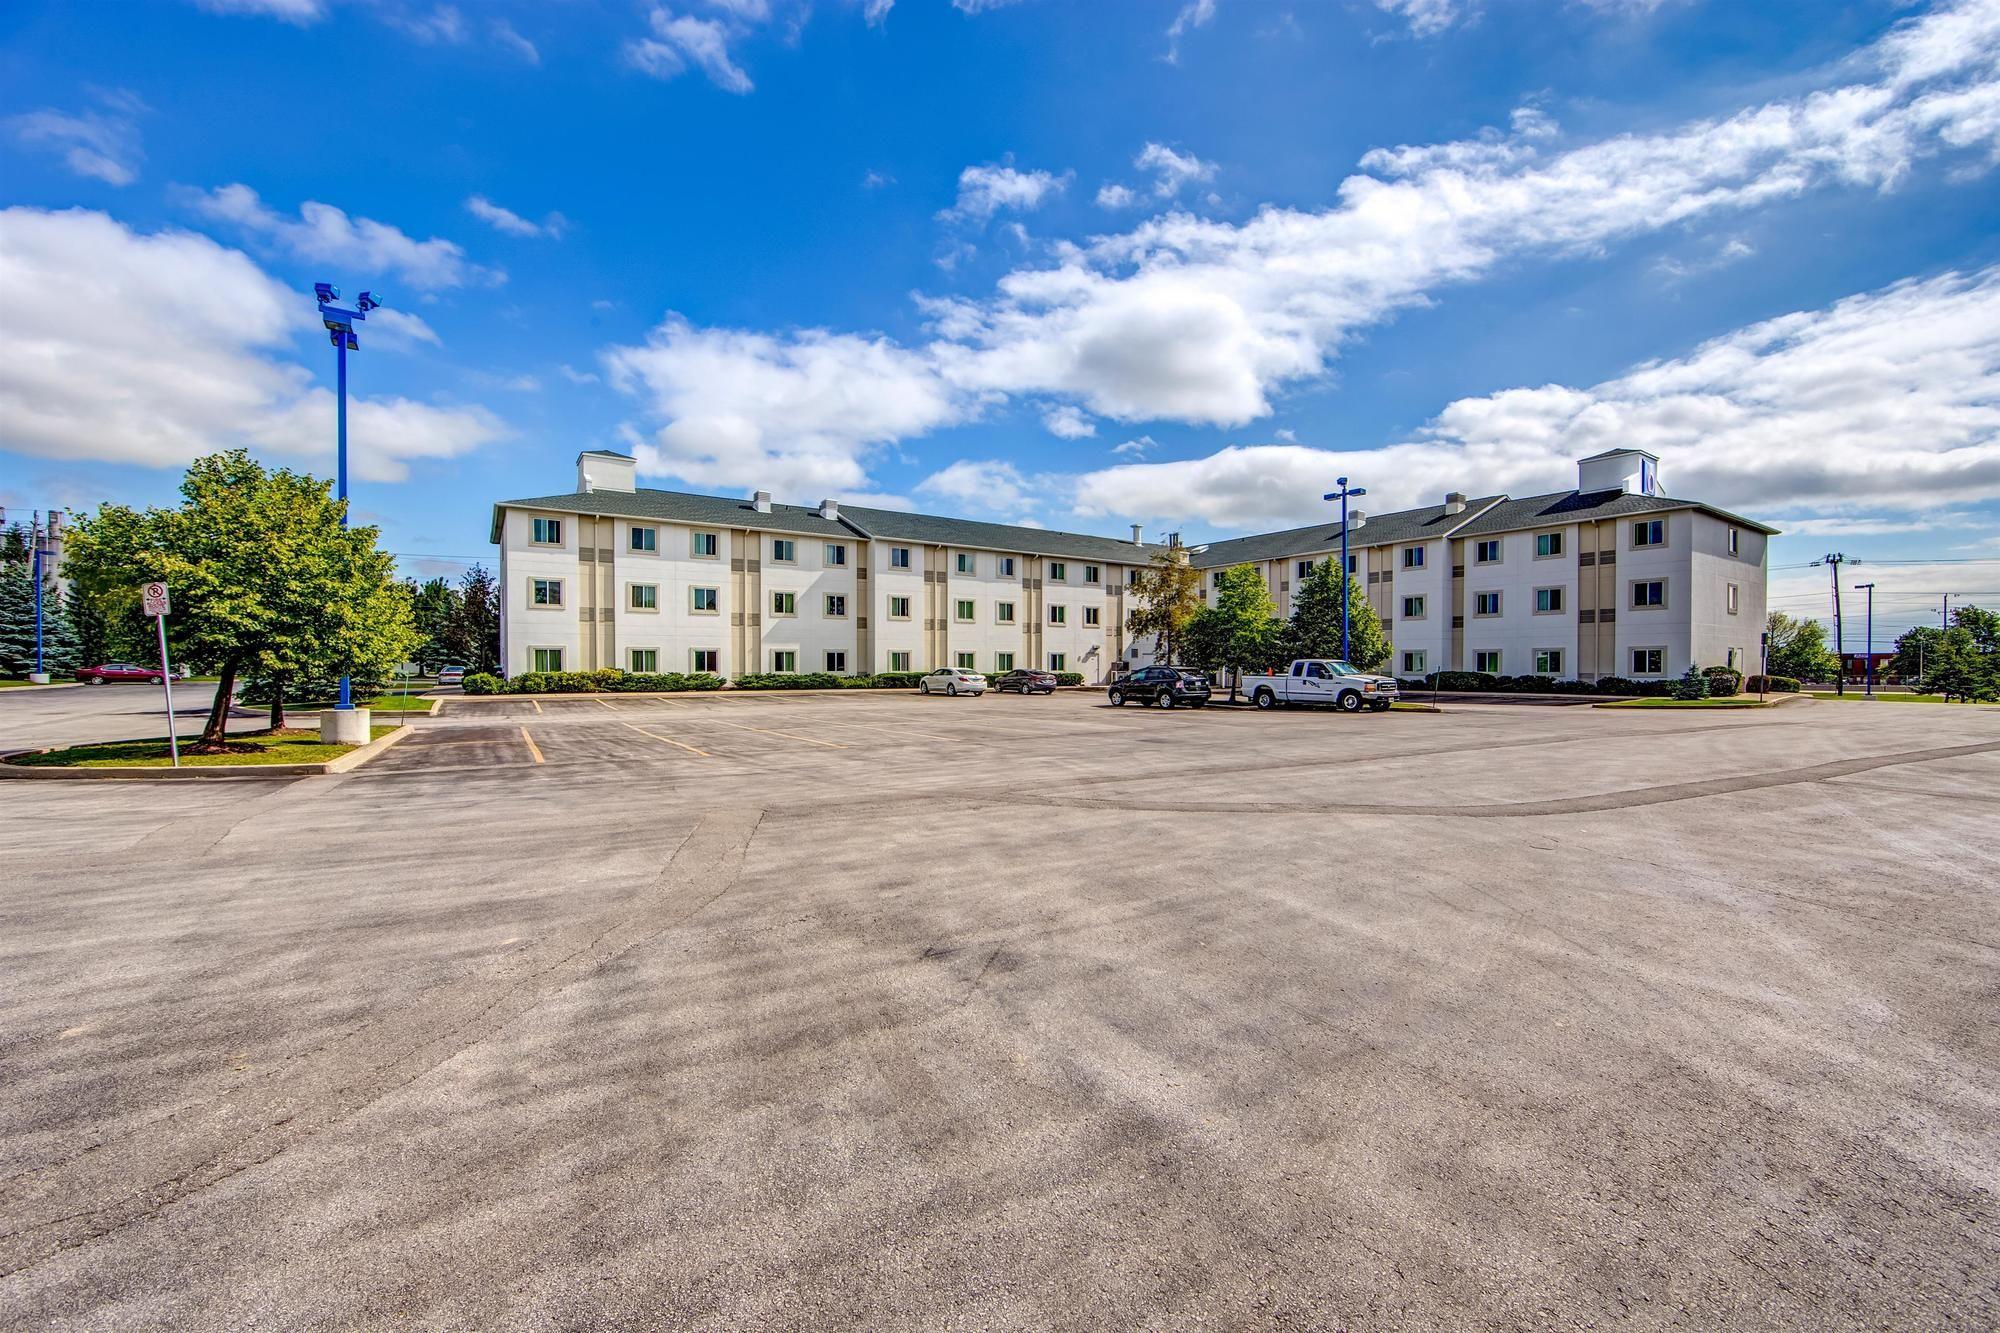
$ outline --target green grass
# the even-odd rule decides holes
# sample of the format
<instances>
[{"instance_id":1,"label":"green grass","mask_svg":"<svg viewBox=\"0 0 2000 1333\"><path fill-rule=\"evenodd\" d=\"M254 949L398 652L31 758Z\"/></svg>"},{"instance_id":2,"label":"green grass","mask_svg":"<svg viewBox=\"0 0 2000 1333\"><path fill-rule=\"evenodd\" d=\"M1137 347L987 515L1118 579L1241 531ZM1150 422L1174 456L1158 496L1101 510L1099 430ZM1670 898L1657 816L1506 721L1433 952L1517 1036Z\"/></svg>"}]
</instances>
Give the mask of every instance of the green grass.
<instances>
[{"instance_id":1,"label":"green grass","mask_svg":"<svg viewBox=\"0 0 2000 1333\"><path fill-rule=\"evenodd\" d=\"M24 679L10 679L0 678L0 689L15 687L27 687L33 683Z\"/></svg>"},{"instance_id":2,"label":"green grass","mask_svg":"<svg viewBox=\"0 0 2000 1333\"><path fill-rule=\"evenodd\" d=\"M1399 700L1391 704L1391 711L1418 711L1431 712L1440 711L1431 704Z\"/></svg>"},{"instance_id":3,"label":"green grass","mask_svg":"<svg viewBox=\"0 0 2000 1333\"><path fill-rule=\"evenodd\" d=\"M325 762L353 751L357 746L322 743L308 735L231 734L230 743L251 746L250 750L216 755L193 755L186 753L190 738L182 738L182 767L222 767ZM164 738L150 740L117 742L78 746L40 754L16 756L10 763L36 767L170 767L171 754ZM376 740L395 728L389 726L372 727L371 738Z\"/></svg>"},{"instance_id":4,"label":"green grass","mask_svg":"<svg viewBox=\"0 0 2000 1333\"><path fill-rule=\"evenodd\" d=\"M428 712L436 699L417 695L388 694L369 700L355 699L356 706L387 712ZM301 702L287 701L285 707L288 714L304 714L333 709L336 705L334 700ZM242 704L243 708L268 710L268 705Z\"/></svg>"},{"instance_id":5,"label":"green grass","mask_svg":"<svg viewBox=\"0 0 2000 1333\"><path fill-rule=\"evenodd\" d=\"M1932 694L1891 693L1878 690L1872 701L1892 703L1949 703L1942 695ZM1833 691L1807 691L1811 698L1839 701L1869 701L1863 689L1857 688L1851 690L1843 696Z\"/></svg>"},{"instance_id":6,"label":"green grass","mask_svg":"<svg viewBox=\"0 0 2000 1333\"><path fill-rule=\"evenodd\" d=\"M1735 709L1772 707L1774 703L1758 701L1754 698L1737 697L1707 698L1696 700L1682 700L1667 698L1641 698L1595 704L1599 708Z\"/></svg>"}]
</instances>

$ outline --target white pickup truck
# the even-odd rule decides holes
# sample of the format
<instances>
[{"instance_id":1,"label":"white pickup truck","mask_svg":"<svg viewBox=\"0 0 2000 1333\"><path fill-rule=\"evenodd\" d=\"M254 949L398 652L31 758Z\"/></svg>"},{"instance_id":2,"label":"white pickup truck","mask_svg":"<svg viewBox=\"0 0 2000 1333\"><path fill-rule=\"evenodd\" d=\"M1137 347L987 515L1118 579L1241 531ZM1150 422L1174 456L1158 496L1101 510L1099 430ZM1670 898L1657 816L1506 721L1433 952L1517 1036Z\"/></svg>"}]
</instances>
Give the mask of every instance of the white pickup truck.
<instances>
[{"instance_id":1,"label":"white pickup truck","mask_svg":"<svg viewBox=\"0 0 2000 1333\"><path fill-rule=\"evenodd\" d=\"M1248 676L1243 683L1253 704L1260 709L1270 709L1282 705L1328 705L1353 713L1367 709L1386 711L1399 696L1396 678L1364 672L1345 661L1334 659L1303 659L1294 661L1284 675Z\"/></svg>"}]
</instances>

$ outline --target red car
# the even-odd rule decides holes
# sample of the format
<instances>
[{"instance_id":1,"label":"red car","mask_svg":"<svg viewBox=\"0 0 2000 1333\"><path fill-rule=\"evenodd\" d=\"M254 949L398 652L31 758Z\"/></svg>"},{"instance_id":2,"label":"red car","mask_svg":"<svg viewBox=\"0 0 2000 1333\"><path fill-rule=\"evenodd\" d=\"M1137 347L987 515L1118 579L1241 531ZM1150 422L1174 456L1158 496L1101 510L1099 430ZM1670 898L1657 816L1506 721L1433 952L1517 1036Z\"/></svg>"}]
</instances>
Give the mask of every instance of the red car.
<instances>
[{"instance_id":1,"label":"red car","mask_svg":"<svg viewBox=\"0 0 2000 1333\"><path fill-rule=\"evenodd\" d=\"M76 679L87 684L96 685L127 682L159 684L163 680L159 668L142 666L128 663L110 663L81 669L76 672Z\"/></svg>"}]
</instances>

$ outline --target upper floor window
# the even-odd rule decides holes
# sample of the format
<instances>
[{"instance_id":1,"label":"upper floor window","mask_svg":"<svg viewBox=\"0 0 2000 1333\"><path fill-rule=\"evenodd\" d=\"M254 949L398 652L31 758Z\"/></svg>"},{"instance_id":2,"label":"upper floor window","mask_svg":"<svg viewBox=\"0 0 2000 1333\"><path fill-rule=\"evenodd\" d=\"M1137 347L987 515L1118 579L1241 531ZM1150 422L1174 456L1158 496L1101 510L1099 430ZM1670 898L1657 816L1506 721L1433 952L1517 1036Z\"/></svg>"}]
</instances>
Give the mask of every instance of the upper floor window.
<instances>
[{"instance_id":1,"label":"upper floor window","mask_svg":"<svg viewBox=\"0 0 2000 1333\"><path fill-rule=\"evenodd\" d=\"M1478 616L1498 616L1501 612L1501 593L1496 592L1480 592L1475 595L1475 607L1474 614Z\"/></svg>"},{"instance_id":2,"label":"upper floor window","mask_svg":"<svg viewBox=\"0 0 2000 1333\"><path fill-rule=\"evenodd\" d=\"M716 613L719 609L719 589L714 587L692 587L690 591L691 601L691 611L697 613Z\"/></svg>"},{"instance_id":3,"label":"upper floor window","mask_svg":"<svg viewBox=\"0 0 2000 1333\"><path fill-rule=\"evenodd\" d=\"M629 550L636 552L654 553L657 549L657 530L651 527L634 525L629 529Z\"/></svg>"},{"instance_id":4,"label":"upper floor window","mask_svg":"<svg viewBox=\"0 0 2000 1333\"><path fill-rule=\"evenodd\" d=\"M533 605L558 608L563 607L563 579L554 579L536 578L531 581L531 600Z\"/></svg>"},{"instance_id":5,"label":"upper floor window","mask_svg":"<svg viewBox=\"0 0 2000 1333\"><path fill-rule=\"evenodd\" d=\"M1402 555L1402 564L1405 569L1423 568L1425 564L1426 550L1423 546L1412 546L1403 548Z\"/></svg>"},{"instance_id":6,"label":"upper floor window","mask_svg":"<svg viewBox=\"0 0 2000 1333\"><path fill-rule=\"evenodd\" d=\"M1016 562L1014 557L1001 557L998 562L999 572L1002 576L1014 576L1016 569Z\"/></svg>"},{"instance_id":7,"label":"upper floor window","mask_svg":"<svg viewBox=\"0 0 2000 1333\"><path fill-rule=\"evenodd\" d=\"M911 614L911 598L907 596L891 596L888 600L888 616L893 619L909 619Z\"/></svg>"},{"instance_id":8,"label":"upper floor window","mask_svg":"<svg viewBox=\"0 0 2000 1333\"><path fill-rule=\"evenodd\" d=\"M1221 587L1223 581L1224 571L1219 569L1211 572L1211 587L1217 589Z\"/></svg>"},{"instance_id":9,"label":"upper floor window","mask_svg":"<svg viewBox=\"0 0 2000 1333\"><path fill-rule=\"evenodd\" d=\"M1563 611L1563 587L1547 587L1535 589L1535 609L1538 614L1557 613Z\"/></svg>"},{"instance_id":10,"label":"upper floor window","mask_svg":"<svg viewBox=\"0 0 2000 1333\"><path fill-rule=\"evenodd\" d=\"M1088 627L1100 626L1100 609L1094 606L1085 606L1083 610L1083 624Z\"/></svg>"},{"instance_id":11,"label":"upper floor window","mask_svg":"<svg viewBox=\"0 0 2000 1333\"><path fill-rule=\"evenodd\" d=\"M968 599L960 599L956 601L955 614L955 619L961 622L972 622L975 617L975 601Z\"/></svg>"},{"instance_id":12,"label":"upper floor window","mask_svg":"<svg viewBox=\"0 0 2000 1333\"><path fill-rule=\"evenodd\" d=\"M1475 563L1484 564L1499 562L1502 558L1502 541L1498 539L1482 539L1475 543Z\"/></svg>"},{"instance_id":13,"label":"upper floor window","mask_svg":"<svg viewBox=\"0 0 2000 1333\"><path fill-rule=\"evenodd\" d=\"M658 609L658 584L636 584L629 585L629 599L630 609L637 611L653 611Z\"/></svg>"},{"instance_id":14,"label":"upper floor window","mask_svg":"<svg viewBox=\"0 0 2000 1333\"><path fill-rule=\"evenodd\" d=\"M1062 562L1051 562L1048 567L1048 578L1053 581L1066 581L1066 565Z\"/></svg>"},{"instance_id":15,"label":"upper floor window","mask_svg":"<svg viewBox=\"0 0 2000 1333\"><path fill-rule=\"evenodd\" d=\"M955 558L956 573L971 575L976 572L976 560L974 554L967 552L958 552Z\"/></svg>"},{"instance_id":16,"label":"upper floor window","mask_svg":"<svg viewBox=\"0 0 2000 1333\"><path fill-rule=\"evenodd\" d=\"M1562 556L1564 547L1564 534L1560 531L1535 534L1535 556L1539 559Z\"/></svg>"},{"instance_id":17,"label":"upper floor window","mask_svg":"<svg viewBox=\"0 0 2000 1333\"><path fill-rule=\"evenodd\" d=\"M1726 585L1726 609L1728 614L1735 615L1739 613L1739 585L1733 583Z\"/></svg>"},{"instance_id":18,"label":"upper floor window","mask_svg":"<svg viewBox=\"0 0 2000 1333\"><path fill-rule=\"evenodd\" d=\"M1426 613L1425 608L1425 598L1419 594L1414 596L1405 596L1402 600L1402 618L1411 620L1424 618Z\"/></svg>"},{"instance_id":19,"label":"upper floor window","mask_svg":"<svg viewBox=\"0 0 2000 1333\"><path fill-rule=\"evenodd\" d=\"M791 539L773 539L771 545L771 558L774 563L796 563L796 542Z\"/></svg>"},{"instance_id":20,"label":"upper floor window","mask_svg":"<svg viewBox=\"0 0 2000 1333\"><path fill-rule=\"evenodd\" d=\"M911 550L907 547L898 546L890 548L890 567L906 569L911 567Z\"/></svg>"},{"instance_id":21,"label":"upper floor window","mask_svg":"<svg viewBox=\"0 0 2000 1333\"><path fill-rule=\"evenodd\" d=\"M1052 625L1066 625L1066 609L1063 605L1055 604L1048 607L1048 623Z\"/></svg>"},{"instance_id":22,"label":"upper floor window","mask_svg":"<svg viewBox=\"0 0 2000 1333\"><path fill-rule=\"evenodd\" d=\"M796 616L796 594L792 592L772 592L772 612L774 616Z\"/></svg>"},{"instance_id":23,"label":"upper floor window","mask_svg":"<svg viewBox=\"0 0 2000 1333\"><path fill-rule=\"evenodd\" d=\"M1298 560L1295 566L1295 577L1302 581L1311 575L1314 564L1312 560Z\"/></svg>"},{"instance_id":24,"label":"upper floor window","mask_svg":"<svg viewBox=\"0 0 2000 1333\"><path fill-rule=\"evenodd\" d=\"M716 558L719 553L719 538L717 533L697 531L691 535L691 553L696 558Z\"/></svg>"},{"instance_id":25,"label":"upper floor window","mask_svg":"<svg viewBox=\"0 0 2000 1333\"><path fill-rule=\"evenodd\" d=\"M1666 541L1665 521L1659 519L1635 521L1632 526L1632 547L1639 548L1664 545Z\"/></svg>"},{"instance_id":26,"label":"upper floor window","mask_svg":"<svg viewBox=\"0 0 2000 1333\"><path fill-rule=\"evenodd\" d=\"M1636 609L1665 607L1665 580L1660 580L1635 581L1632 585L1632 607Z\"/></svg>"},{"instance_id":27,"label":"upper floor window","mask_svg":"<svg viewBox=\"0 0 2000 1333\"><path fill-rule=\"evenodd\" d=\"M1005 624L1012 624L1015 620L1015 603L1008 601L996 602L996 623Z\"/></svg>"},{"instance_id":28,"label":"upper floor window","mask_svg":"<svg viewBox=\"0 0 2000 1333\"><path fill-rule=\"evenodd\" d=\"M846 616L846 597L841 594L827 594L824 599L825 615L831 618L841 618Z\"/></svg>"},{"instance_id":29,"label":"upper floor window","mask_svg":"<svg viewBox=\"0 0 2000 1333\"><path fill-rule=\"evenodd\" d=\"M534 544L547 545L561 545L563 541L563 524L561 519L537 517L532 519L531 530L531 540Z\"/></svg>"},{"instance_id":30,"label":"upper floor window","mask_svg":"<svg viewBox=\"0 0 2000 1333\"><path fill-rule=\"evenodd\" d=\"M830 543L825 546L825 562L828 567L844 567L847 563L847 547L843 544Z\"/></svg>"},{"instance_id":31,"label":"upper floor window","mask_svg":"<svg viewBox=\"0 0 2000 1333\"><path fill-rule=\"evenodd\" d=\"M1098 565L1091 564L1084 566L1084 583L1089 584L1098 584L1101 580L1101 571Z\"/></svg>"},{"instance_id":32,"label":"upper floor window","mask_svg":"<svg viewBox=\"0 0 2000 1333\"><path fill-rule=\"evenodd\" d=\"M1740 555L1740 530L1731 526L1727 531L1727 545L1728 553L1733 556Z\"/></svg>"}]
</instances>

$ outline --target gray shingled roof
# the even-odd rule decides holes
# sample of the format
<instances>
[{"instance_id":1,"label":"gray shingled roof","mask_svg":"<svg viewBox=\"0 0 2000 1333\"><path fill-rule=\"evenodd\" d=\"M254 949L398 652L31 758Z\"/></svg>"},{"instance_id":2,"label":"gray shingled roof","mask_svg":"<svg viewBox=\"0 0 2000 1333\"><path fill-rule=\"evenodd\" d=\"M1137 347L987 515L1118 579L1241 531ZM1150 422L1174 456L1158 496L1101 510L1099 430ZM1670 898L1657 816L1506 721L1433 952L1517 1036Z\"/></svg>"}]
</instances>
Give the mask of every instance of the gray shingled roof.
<instances>
[{"instance_id":1,"label":"gray shingled roof","mask_svg":"<svg viewBox=\"0 0 2000 1333\"><path fill-rule=\"evenodd\" d=\"M1114 538L847 505L841 505L841 513L872 538L1018 552L1118 563L1144 562L1160 547Z\"/></svg>"},{"instance_id":2,"label":"gray shingled roof","mask_svg":"<svg viewBox=\"0 0 2000 1333\"><path fill-rule=\"evenodd\" d=\"M1252 563L1339 548L1341 527L1337 521L1276 532L1210 542L1193 554L1193 563L1202 568ZM1490 496L1468 501L1465 511L1449 515L1442 504L1410 510L1368 515L1363 525L1350 533L1350 546L1357 547L1426 540L1446 534L1502 497Z\"/></svg>"},{"instance_id":3,"label":"gray shingled roof","mask_svg":"<svg viewBox=\"0 0 2000 1333\"><path fill-rule=\"evenodd\" d=\"M1460 535L1482 535L1561 523L1581 522L1691 508L1770 535L1780 530L1697 501L1632 494L1615 489L1590 492L1571 491L1507 499L1465 527Z\"/></svg>"}]
</instances>

